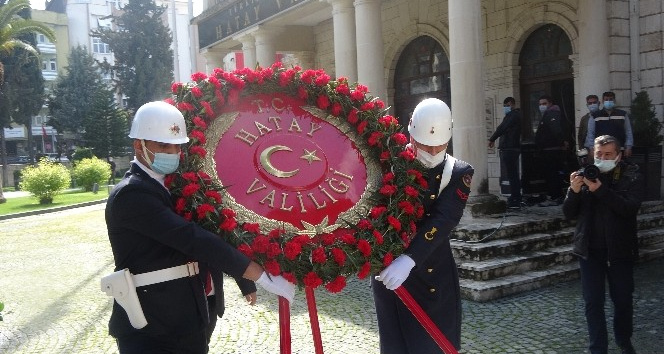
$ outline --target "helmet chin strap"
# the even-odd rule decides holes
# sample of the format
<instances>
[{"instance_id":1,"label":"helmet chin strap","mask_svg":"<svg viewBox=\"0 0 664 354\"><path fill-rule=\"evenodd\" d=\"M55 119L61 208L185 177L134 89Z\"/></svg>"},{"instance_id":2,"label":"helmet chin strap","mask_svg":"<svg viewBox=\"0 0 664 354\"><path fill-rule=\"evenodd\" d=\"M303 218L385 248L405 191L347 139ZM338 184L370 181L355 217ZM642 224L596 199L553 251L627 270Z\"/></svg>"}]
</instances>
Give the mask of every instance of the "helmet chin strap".
<instances>
[{"instance_id":1,"label":"helmet chin strap","mask_svg":"<svg viewBox=\"0 0 664 354\"><path fill-rule=\"evenodd\" d=\"M144 141L144 139L142 139L140 140L143 154L143 156L148 164L148 167L152 168L152 162L149 157L148 152L149 151L146 147Z\"/></svg>"}]
</instances>

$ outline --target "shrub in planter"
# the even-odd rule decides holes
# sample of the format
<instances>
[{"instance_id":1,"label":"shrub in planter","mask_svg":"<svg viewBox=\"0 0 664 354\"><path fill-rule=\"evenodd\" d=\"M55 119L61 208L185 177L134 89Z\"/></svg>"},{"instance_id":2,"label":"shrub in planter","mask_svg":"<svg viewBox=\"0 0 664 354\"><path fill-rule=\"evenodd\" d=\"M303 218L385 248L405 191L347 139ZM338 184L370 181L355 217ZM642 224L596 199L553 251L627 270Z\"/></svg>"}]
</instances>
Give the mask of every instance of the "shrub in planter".
<instances>
[{"instance_id":1,"label":"shrub in planter","mask_svg":"<svg viewBox=\"0 0 664 354\"><path fill-rule=\"evenodd\" d=\"M660 145L664 137L660 133L663 124L657 119L655 110L646 91L636 92L636 95L632 102L630 109L630 118L632 126L634 141L634 146L648 146L648 147Z\"/></svg>"},{"instance_id":2,"label":"shrub in planter","mask_svg":"<svg viewBox=\"0 0 664 354\"><path fill-rule=\"evenodd\" d=\"M65 166L43 159L35 166L29 166L22 170L21 176L20 189L29 192L39 199L40 204L49 204L53 202L53 198L67 188L68 188L71 182L71 177L69 171Z\"/></svg>"},{"instance_id":3,"label":"shrub in planter","mask_svg":"<svg viewBox=\"0 0 664 354\"><path fill-rule=\"evenodd\" d=\"M77 162L72 172L72 175L77 185L81 187L86 191L91 191L95 183L99 185L107 183L111 175L110 165L105 161L94 157L83 159Z\"/></svg>"}]
</instances>

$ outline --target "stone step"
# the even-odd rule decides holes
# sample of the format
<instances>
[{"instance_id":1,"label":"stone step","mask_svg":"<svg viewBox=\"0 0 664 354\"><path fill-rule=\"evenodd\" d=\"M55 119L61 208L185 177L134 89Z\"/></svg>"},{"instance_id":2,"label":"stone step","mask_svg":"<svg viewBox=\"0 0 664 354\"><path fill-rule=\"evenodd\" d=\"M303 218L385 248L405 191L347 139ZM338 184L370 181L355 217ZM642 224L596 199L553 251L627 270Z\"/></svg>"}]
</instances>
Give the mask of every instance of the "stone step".
<instances>
[{"instance_id":1,"label":"stone step","mask_svg":"<svg viewBox=\"0 0 664 354\"><path fill-rule=\"evenodd\" d=\"M570 244L573 236L573 228L570 227L550 233L537 233L506 239L496 239L478 243L451 240L452 252L457 262L470 261L484 261L496 257L513 255L517 255L523 252L534 251L541 251L551 247L567 244Z\"/></svg>"},{"instance_id":2,"label":"stone step","mask_svg":"<svg viewBox=\"0 0 664 354\"><path fill-rule=\"evenodd\" d=\"M553 266L571 262L574 258L571 245L562 245L564 246L553 247L545 251L524 252L514 255L510 255L493 258L485 261L469 261L458 263L459 274L461 278L480 281L484 281L521 273L525 273L530 271L549 268Z\"/></svg>"},{"instance_id":3,"label":"stone step","mask_svg":"<svg viewBox=\"0 0 664 354\"><path fill-rule=\"evenodd\" d=\"M664 257L664 241L656 243L647 245L639 248L639 262L644 262L659 258Z\"/></svg>"},{"instance_id":4,"label":"stone step","mask_svg":"<svg viewBox=\"0 0 664 354\"><path fill-rule=\"evenodd\" d=\"M487 238L496 239L500 239L513 238L517 236L538 233L545 233L557 230L574 225L573 221L564 219L561 212L557 212L558 215L552 215L545 213L538 213L523 211L516 213L507 213L501 216L498 216L493 219L485 218L461 223L458 227L454 229L450 237L455 240L477 242Z\"/></svg>"},{"instance_id":5,"label":"stone step","mask_svg":"<svg viewBox=\"0 0 664 354\"><path fill-rule=\"evenodd\" d=\"M659 228L664 226L664 212L656 212L644 214L637 215L637 227L639 230L648 229Z\"/></svg>"},{"instance_id":6,"label":"stone step","mask_svg":"<svg viewBox=\"0 0 664 354\"><path fill-rule=\"evenodd\" d=\"M556 265L547 269L531 271L521 274L515 274L495 279L484 281L480 281L468 279L460 279L460 285L462 297L469 300L483 302L527 291L578 278L579 274L578 272L579 266L577 261L564 264Z\"/></svg>"},{"instance_id":7,"label":"stone step","mask_svg":"<svg viewBox=\"0 0 664 354\"><path fill-rule=\"evenodd\" d=\"M659 243L664 242L664 228L652 228L654 229L640 230L638 231L639 245L640 248Z\"/></svg>"}]
</instances>

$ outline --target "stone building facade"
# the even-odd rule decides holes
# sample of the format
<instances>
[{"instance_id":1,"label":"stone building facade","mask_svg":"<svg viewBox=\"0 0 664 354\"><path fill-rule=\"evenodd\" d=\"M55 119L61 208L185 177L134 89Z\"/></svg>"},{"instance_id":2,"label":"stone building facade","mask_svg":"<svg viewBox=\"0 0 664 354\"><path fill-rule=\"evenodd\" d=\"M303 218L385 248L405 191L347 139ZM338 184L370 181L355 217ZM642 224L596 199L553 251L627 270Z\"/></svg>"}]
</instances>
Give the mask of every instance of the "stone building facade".
<instances>
[{"instance_id":1,"label":"stone building facade","mask_svg":"<svg viewBox=\"0 0 664 354\"><path fill-rule=\"evenodd\" d=\"M522 170L527 189L537 193L537 159L532 152L532 139L539 120L537 101L541 94L551 95L567 117L570 136L575 136L579 118L586 113L585 95L612 91L616 93L617 106L627 110L636 91L647 90L660 120L664 114L664 3L660 0L365 0L307 0L243 1L209 0L204 6L204 11L191 22L197 27L198 50L206 57L206 66L197 69L208 72L214 67L223 67L225 58L241 53L244 66L269 65L279 52L305 68L322 68L335 77L343 76L368 86L374 95L385 100L402 123L406 123L413 108L424 97L439 97L450 104L454 120L453 143L454 155L473 164L476 169L474 192L500 193L500 167L497 150L486 148L487 138L503 118L502 100L512 95L524 112ZM575 162L574 153L570 151L570 166Z\"/></svg>"}]
</instances>

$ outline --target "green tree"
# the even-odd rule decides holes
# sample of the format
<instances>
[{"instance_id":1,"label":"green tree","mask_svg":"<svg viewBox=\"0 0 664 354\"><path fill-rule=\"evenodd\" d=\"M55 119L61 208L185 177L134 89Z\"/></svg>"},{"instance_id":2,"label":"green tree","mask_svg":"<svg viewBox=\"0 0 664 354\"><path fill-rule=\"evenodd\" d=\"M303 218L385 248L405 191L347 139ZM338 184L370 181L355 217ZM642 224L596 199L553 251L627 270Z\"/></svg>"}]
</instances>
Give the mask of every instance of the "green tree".
<instances>
[{"instance_id":1,"label":"green tree","mask_svg":"<svg viewBox=\"0 0 664 354\"><path fill-rule=\"evenodd\" d=\"M630 120L633 128L634 146L656 146L660 144L664 138L660 133L663 124L657 119L655 110L647 91L641 91L636 93L636 95L632 102L630 109Z\"/></svg>"},{"instance_id":2,"label":"green tree","mask_svg":"<svg viewBox=\"0 0 664 354\"><path fill-rule=\"evenodd\" d=\"M89 115L94 98L98 90L102 89L102 77L95 59L90 55L85 47L80 45L71 49L69 57L69 65L65 68L66 74L59 76L48 102L49 112L51 116L49 123L59 131L68 131L74 133L82 133L84 126L84 122Z\"/></svg>"},{"instance_id":3,"label":"green tree","mask_svg":"<svg viewBox=\"0 0 664 354\"><path fill-rule=\"evenodd\" d=\"M89 113L83 124L85 131L83 135L84 140L87 147L91 148L95 156L102 158L113 156L120 156L124 155L124 148L129 146L128 129L128 114L123 110L118 108L114 100L114 92L105 88L100 88L95 93Z\"/></svg>"},{"instance_id":4,"label":"green tree","mask_svg":"<svg viewBox=\"0 0 664 354\"><path fill-rule=\"evenodd\" d=\"M44 24L30 19L30 0L19 0L7 1L1 0L0 5L0 102L4 105L0 110L0 141L2 165L2 175L0 179L0 203L7 202L2 192L2 181L7 178L5 141L3 128L8 127L13 118L12 112L17 112L19 122L23 115L31 111L31 105L35 102L25 102L18 110L12 105L16 103L15 94L6 92L5 66L11 57L24 58L24 53L13 54L20 49L36 57L37 53L34 43L34 33L44 34L52 42L56 42L55 33L51 28ZM35 93L39 91L38 86L42 86L43 93L43 78L41 83L37 82ZM16 60L17 65L22 60ZM30 130L28 128L30 145ZM12 68L12 73L16 70Z\"/></svg>"},{"instance_id":5,"label":"green tree","mask_svg":"<svg viewBox=\"0 0 664 354\"><path fill-rule=\"evenodd\" d=\"M144 103L165 97L168 93L173 79L173 51L171 50L172 38L170 31L162 22L162 16L167 8L155 4L154 0L129 0L122 13L118 16L111 16L113 22L116 26L116 30L105 28L93 32L93 36L99 37L103 42L108 44L115 57L115 64L108 67L113 73L118 91L127 97L127 109L134 111Z\"/></svg>"}]
</instances>

